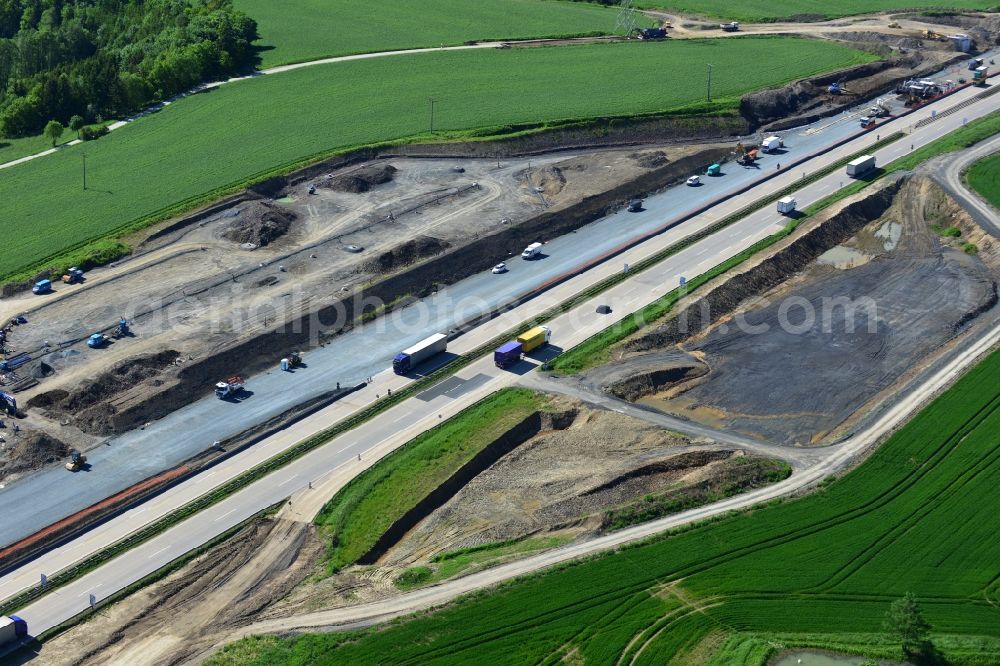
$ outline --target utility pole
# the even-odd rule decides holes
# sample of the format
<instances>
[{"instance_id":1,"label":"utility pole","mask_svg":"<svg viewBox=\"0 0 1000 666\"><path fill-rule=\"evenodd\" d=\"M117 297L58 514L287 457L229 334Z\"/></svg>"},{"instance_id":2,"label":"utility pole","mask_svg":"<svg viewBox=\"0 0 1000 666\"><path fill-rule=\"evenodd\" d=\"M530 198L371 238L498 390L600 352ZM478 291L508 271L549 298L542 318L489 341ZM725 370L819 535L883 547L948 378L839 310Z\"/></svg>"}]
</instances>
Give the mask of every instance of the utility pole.
<instances>
[{"instance_id":1,"label":"utility pole","mask_svg":"<svg viewBox=\"0 0 1000 666\"><path fill-rule=\"evenodd\" d=\"M707 64L708 71L707 84L707 102L711 102L711 94L712 72L713 67L712 64Z\"/></svg>"},{"instance_id":2,"label":"utility pole","mask_svg":"<svg viewBox=\"0 0 1000 666\"><path fill-rule=\"evenodd\" d=\"M428 98L430 105L430 132L433 133L434 131L434 105L436 101L434 98Z\"/></svg>"},{"instance_id":3,"label":"utility pole","mask_svg":"<svg viewBox=\"0 0 1000 666\"><path fill-rule=\"evenodd\" d=\"M81 152L83 160L83 190L87 190L86 175L86 154Z\"/></svg>"}]
</instances>

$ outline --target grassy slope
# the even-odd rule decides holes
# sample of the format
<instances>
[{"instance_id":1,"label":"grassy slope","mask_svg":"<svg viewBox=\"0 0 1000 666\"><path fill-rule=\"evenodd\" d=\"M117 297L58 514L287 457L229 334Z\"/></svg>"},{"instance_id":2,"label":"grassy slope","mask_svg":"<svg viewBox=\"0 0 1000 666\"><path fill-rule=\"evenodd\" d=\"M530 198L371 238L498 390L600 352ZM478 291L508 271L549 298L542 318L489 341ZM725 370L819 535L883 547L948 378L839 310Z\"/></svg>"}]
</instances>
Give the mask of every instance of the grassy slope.
<instances>
[{"instance_id":1,"label":"grassy slope","mask_svg":"<svg viewBox=\"0 0 1000 666\"><path fill-rule=\"evenodd\" d=\"M1000 653L1000 545L994 530L1000 501L993 482L1000 470L1000 449L995 444L1000 425L1000 352L994 353L894 435L860 467L810 495L718 519L618 552L556 569L503 586L498 592L470 596L444 610L358 635L319 635L286 640L269 639L244 641L212 658L211 664L362 664L388 663L454 664L502 658L505 664L548 663L573 650L594 656L586 663L613 664L623 651L644 648L636 664L666 663L714 632L780 634L790 643L823 643L885 656L897 655L898 648L863 632L876 632L891 600L915 590L936 633L966 636L966 649L952 652L956 663L997 663ZM771 649L766 644L741 650L739 662L724 660L718 663L760 663ZM682 589L685 602L700 605L699 611L665 602L671 589ZM951 651L957 641L949 639L940 646Z\"/></svg>"},{"instance_id":2,"label":"grassy slope","mask_svg":"<svg viewBox=\"0 0 1000 666\"><path fill-rule=\"evenodd\" d=\"M730 0L640 0L636 5L643 8L665 8L693 15L701 15L748 22L773 21L787 19L800 15L811 15L819 17L832 18L876 12L904 10L916 8L969 9L987 9L998 6L996 0L840 0L836 2L826 2L819 0L742 0L737 3Z\"/></svg>"},{"instance_id":3,"label":"grassy slope","mask_svg":"<svg viewBox=\"0 0 1000 666\"><path fill-rule=\"evenodd\" d=\"M346 54L457 44L471 40L512 39L604 33L613 33L617 16L616 11L596 5L544 0L492 0L488 2L471 2L467 0L380 0L376 2L359 2L352 0L236 0L235 6L259 22L262 67Z\"/></svg>"},{"instance_id":4,"label":"grassy slope","mask_svg":"<svg viewBox=\"0 0 1000 666\"><path fill-rule=\"evenodd\" d=\"M787 38L689 41L659 44L625 44L421 54L324 65L241 82L181 100L161 112L86 145L72 147L6 171L0 181L0 200L5 201L6 246L0 273L2 280L89 240L110 234L186 200L197 200L267 171L336 149L416 135L427 129L427 96L436 97L435 128L454 131L548 120L661 112L700 102L703 88L691 84L692 72L701 72L707 59L716 64L713 87L721 105L733 105L740 93L866 60L874 56L825 42ZM88 191L81 191L81 150L87 151ZM614 85L594 84L613 79Z\"/></svg>"},{"instance_id":5,"label":"grassy slope","mask_svg":"<svg viewBox=\"0 0 1000 666\"><path fill-rule=\"evenodd\" d=\"M355 561L371 548L388 527L500 435L546 404L546 398L526 389L511 389L498 392L462 412L461 418L451 419L419 436L354 479L324 507L316 522L325 534L336 537L336 545L328 552L328 563L331 568L338 568Z\"/></svg>"},{"instance_id":6,"label":"grassy slope","mask_svg":"<svg viewBox=\"0 0 1000 666\"><path fill-rule=\"evenodd\" d=\"M980 194L996 208L1000 210L1000 152L977 162L969 170L966 175L969 185Z\"/></svg>"}]
</instances>

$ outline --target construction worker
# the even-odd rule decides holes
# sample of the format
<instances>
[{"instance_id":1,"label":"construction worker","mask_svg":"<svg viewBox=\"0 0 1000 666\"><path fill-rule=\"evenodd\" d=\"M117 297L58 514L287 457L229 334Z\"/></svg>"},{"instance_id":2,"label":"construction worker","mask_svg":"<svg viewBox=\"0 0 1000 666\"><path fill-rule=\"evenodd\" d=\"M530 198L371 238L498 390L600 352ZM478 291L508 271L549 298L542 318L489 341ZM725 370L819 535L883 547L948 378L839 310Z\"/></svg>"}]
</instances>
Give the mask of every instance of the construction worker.
<instances>
[{"instance_id":1,"label":"construction worker","mask_svg":"<svg viewBox=\"0 0 1000 666\"><path fill-rule=\"evenodd\" d=\"M776 166L776 170L780 170L780 164L779 162Z\"/></svg>"}]
</instances>

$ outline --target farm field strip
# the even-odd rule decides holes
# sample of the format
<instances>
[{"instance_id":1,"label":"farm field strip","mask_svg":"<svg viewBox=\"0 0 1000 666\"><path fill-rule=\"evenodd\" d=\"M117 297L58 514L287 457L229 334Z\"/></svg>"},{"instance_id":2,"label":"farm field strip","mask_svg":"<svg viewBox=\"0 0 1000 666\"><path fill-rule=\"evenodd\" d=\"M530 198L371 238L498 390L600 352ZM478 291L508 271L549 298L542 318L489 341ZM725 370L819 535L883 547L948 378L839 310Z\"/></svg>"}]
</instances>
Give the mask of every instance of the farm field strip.
<instances>
[{"instance_id":1,"label":"farm field strip","mask_svg":"<svg viewBox=\"0 0 1000 666\"><path fill-rule=\"evenodd\" d=\"M846 635L877 627L891 600L912 589L921 597L926 614L941 634L983 635L984 651L1000 645L1000 610L983 600L982 593L997 581L1000 544L992 535L992 519L1000 509L1000 498L981 483L967 483L971 475L994 474L1000 466L994 434L1000 430L1000 402L995 378L1000 372L1000 352L994 352L897 432L857 469L803 498L773 504L687 528L676 533L507 584L496 593L466 598L433 614L355 636L332 649L328 659L355 664L375 663L389 650L403 663L457 663L463 651L497 655L519 643L523 646L511 663L538 662L579 636L581 622L597 627L614 605L673 581L690 598L711 606L667 626L653 638L635 663L656 663L657 657L689 649L714 630L818 634L834 627ZM899 526L924 549L897 549L886 562L887 551L861 564L835 591L807 592L850 563L852 555ZM295 653L296 639L262 645L256 664ZM614 633L621 652L632 638L624 631ZM847 507L860 504L867 509L842 521ZM733 550L733 545L746 546L741 553L724 560L719 555ZM940 538L958 524L963 529L951 539ZM958 572L954 553L968 549ZM919 511L928 499L935 501L931 510ZM841 540L852 542L846 551L838 546ZM223 651L213 663L225 664ZM435 637L418 645L421 636Z\"/></svg>"},{"instance_id":2,"label":"farm field strip","mask_svg":"<svg viewBox=\"0 0 1000 666\"><path fill-rule=\"evenodd\" d=\"M53 155L5 170L0 182L0 198L6 202L7 249L0 270L0 279L11 277L69 251L241 187L248 182L343 148L420 136L427 127L427 97L435 97L435 128L445 134L422 136L437 139L463 135L472 129L598 117L661 113L700 103L702 86L690 86L690 72L703 70L706 57L714 62L713 89L720 107L733 109L741 93L869 60L875 56L828 43L794 38L751 38L650 44L606 44L527 49L438 52L316 66L220 87L178 101L161 111L88 144L66 148ZM82 190L82 153L87 159L87 190ZM595 81L616 81L615 86L595 85ZM653 75L659 85L647 85Z\"/></svg>"},{"instance_id":3,"label":"farm field strip","mask_svg":"<svg viewBox=\"0 0 1000 666\"><path fill-rule=\"evenodd\" d=\"M635 6L645 9L666 9L692 15L700 15L746 22L765 22L783 20L796 20L831 19L854 15L891 11L906 11L937 8L952 9L987 10L997 5L991 0L948 0L936 2L931 0L839 0L834 3L811 0L746 0L736 3L725 0L639 0Z\"/></svg>"},{"instance_id":4,"label":"farm field strip","mask_svg":"<svg viewBox=\"0 0 1000 666\"><path fill-rule=\"evenodd\" d=\"M508 40L613 33L617 16L616 10L589 3L577 3L558 0L493 0L489 2L469 2L465 0L384 0L360 3L346 0L235 0L235 7L255 19L258 24L261 66L265 67L349 54L458 44L469 41Z\"/></svg>"}]
</instances>

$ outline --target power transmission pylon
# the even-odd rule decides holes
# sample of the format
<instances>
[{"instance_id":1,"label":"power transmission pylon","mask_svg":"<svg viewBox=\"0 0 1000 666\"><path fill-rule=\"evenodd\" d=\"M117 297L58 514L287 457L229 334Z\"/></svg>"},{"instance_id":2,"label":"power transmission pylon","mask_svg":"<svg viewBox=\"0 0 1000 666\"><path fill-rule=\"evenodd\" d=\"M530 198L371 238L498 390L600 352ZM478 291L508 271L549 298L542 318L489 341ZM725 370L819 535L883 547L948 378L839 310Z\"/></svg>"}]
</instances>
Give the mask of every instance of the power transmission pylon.
<instances>
[{"instance_id":1,"label":"power transmission pylon","mask_svg":"<svg viewBox=\"0 0 1000 666\"><path fill-rule=\"evenodd\" d=\"M636 28L638 19L636 11L634 7L634 0L621 0L620 9L616 22L616 31L620 31L626 37L632 35Z\"/></svg>"}]
</instances>

